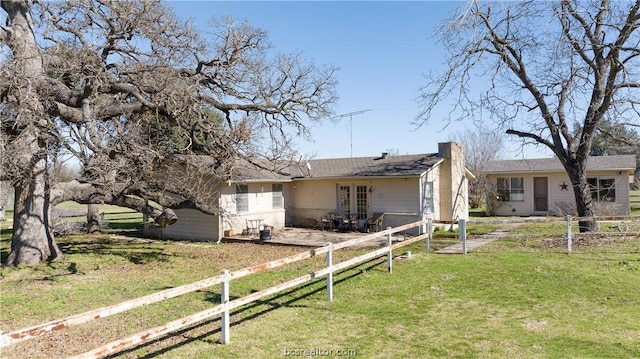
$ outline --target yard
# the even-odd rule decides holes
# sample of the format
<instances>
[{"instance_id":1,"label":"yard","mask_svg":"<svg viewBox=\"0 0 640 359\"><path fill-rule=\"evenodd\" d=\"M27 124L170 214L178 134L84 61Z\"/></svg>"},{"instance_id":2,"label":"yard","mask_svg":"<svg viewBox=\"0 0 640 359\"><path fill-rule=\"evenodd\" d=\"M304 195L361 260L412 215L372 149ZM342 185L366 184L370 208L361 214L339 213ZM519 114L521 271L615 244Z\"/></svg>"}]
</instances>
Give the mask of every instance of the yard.
<instances>
[{"instance_id":1,"label":"yard","mask_svg":"<svg viewBox=\"0 0 640 359\"><path fill-rule=\"evenodd\" d=\"M353 356L365 358L443 357L528 358L621 358L640 357L640 240L629 236L589 239L589 245L576 245L570 256L554 238L530 235L540 232L540 223L519 229L521 235L491 243L465 256L424 254L424 243L407 248L414 254L409 258L395 258L393 274L387 273L384 258L344 271L335 277L334 301L328 303L323 279L232 312L231 344L220 345L220 320L210 320L123 354L117 357L208 358L271 358L289 356ZM239 243L219 244L155 241L110 234L64 236L57 239L66 256L65 260L34 268L2 268L0 275L0 330L7 332L159 291L219 274L222 269L235 270L301 252L303 248ZM57 358L81 353L108 342L189 315L220 303L220 290L217 286L3 348L2 358ZM315 258L231 282L231 298L243 296L322 267L325 258ZM432 251L457 241L443 232L431 243ZM341 250L334 254L334 262L352 257L365 250ZM10 233L4 229L0 235L2 257L8 252ZM479 234L490 229L469 228Z\"/></svg>"}]
</instances>

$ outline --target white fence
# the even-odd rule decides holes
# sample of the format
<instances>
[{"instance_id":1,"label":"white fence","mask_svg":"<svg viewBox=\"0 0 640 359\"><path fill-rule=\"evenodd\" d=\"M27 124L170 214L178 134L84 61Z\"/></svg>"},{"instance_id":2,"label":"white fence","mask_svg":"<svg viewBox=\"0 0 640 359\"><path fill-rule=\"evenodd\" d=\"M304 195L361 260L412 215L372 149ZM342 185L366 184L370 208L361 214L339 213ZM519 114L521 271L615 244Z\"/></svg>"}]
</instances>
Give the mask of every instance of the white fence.
<instances>
[{"instance_id":1,"label":"white fence","mask_svg":"<svg viewBox=\"0 0 640 359\"><path fill-rule=\"evenodd\" d=\"M152 341L170 333L220 315L222 330L222 343L230 342L230 310L249 304L260 299L326 276L328 301L333 299L333 273L379 257L386 256L388 272L392 272L393 258L393 250L426 239L426 249L430 251L430 243L433 227L430 219L384 230L361 237L313 249L270 262L232 272L225 270L220 275L193 283L165 290L118 304L94 310L0 335L0 348L15 344L44 334L48 332L59 330L116 314L216 285L221 284L221 303L214 307L106 344L88 352L76 356L76 358L102 358ZM229 300L229 289L232 280L317 256L326 254L326 267L263 290L233 300ZM333 263L333 251L366 242L386 235L387 245L357 257L338 263ZM392 243L392 234L409 230L417 227L422 234L397 243Z\"/></svg>"}]
</instances>

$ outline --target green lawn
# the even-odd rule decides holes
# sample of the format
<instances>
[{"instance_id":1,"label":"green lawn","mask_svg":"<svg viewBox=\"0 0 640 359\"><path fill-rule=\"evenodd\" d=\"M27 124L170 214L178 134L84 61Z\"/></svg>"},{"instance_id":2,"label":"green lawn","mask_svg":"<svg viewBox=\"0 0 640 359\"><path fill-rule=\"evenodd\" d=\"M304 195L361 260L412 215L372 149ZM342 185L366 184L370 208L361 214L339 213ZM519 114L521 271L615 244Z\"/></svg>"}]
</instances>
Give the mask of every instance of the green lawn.
<instances>
[{"instance_id":1,"label":"green lawn","mask_svg":"<svg viewBox=\"0 0 640 359\"><path fill-rule=\"evenodd\" d=\"M576 246L572 255L566 255L564 247L555 245L544 236L537 238L509 238L491 243L466 256L425 254L421 243L407 249L414 253L410 259L396 258L393 273L387 273L384 258L341 273L335 277L334 301L327 302L323 279L237 310L232 316L231 345L220 345L219 320L215 319L123 354L117 357L200 358L274 358L300 354L354 354L361 358L512 358L640 358L640 240L627 237L599 242L597 246ZM92 309L219 274L224 267L233 270L300 252L300 248L242 244L213 245L204 243L134 240L106 235L59 237L60 245L67 255L65 260L34 268L3 268L0 274L0 328L4 332ZM194 313L219 303L219 288L215 287L58 332L6 348L1 357L22 358L43 358L62 357L83 352L108 342ZM324 258L317 258L231 282L231 298L244 296L324 266ZM450 236L432 241L432 250L456 242ZM355 256L362 251L338 251L334 263ZM3 230L0 242L4 251L8 245L8 235Z\"/></svg>"},{"instance_id":2,"label":"green lawn","mask_svg":"<svg viewBox=\"0 0 640 359\"><path fill-rule=\"evenodd\" d=\"M112 205L101 204L98 208L98 213L105 214L103 215L107 229L123 229L142 228L143 215L142 214L131 209ZM56 207L62 213L69 215L74 215L74 217L65 218L64 221L73 222L86 222L87 205L79 204L75 202L69 201L58 204Z\"/></svg>"},{"instance_id":3,"label":"green lawn","mask_svg":"<svg viewBox=\"0 0 640 359\"><path fill-rule=\"evenodd\" d=\"M631 214L634 215L640 215L640 190L633 190L631 191L630 192L630 200Z\"/></svg>"}]
</instances>

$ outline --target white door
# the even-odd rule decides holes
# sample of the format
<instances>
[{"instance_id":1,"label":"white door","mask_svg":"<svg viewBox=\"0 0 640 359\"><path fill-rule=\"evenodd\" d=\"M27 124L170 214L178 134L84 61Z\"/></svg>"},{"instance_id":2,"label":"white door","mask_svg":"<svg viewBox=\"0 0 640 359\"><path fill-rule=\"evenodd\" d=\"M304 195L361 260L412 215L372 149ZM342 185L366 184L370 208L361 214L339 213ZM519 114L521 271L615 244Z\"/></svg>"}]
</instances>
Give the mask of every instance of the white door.
<instances>
[{"instance_id":1,"label":"white door","mask_svg":"<svg viewBox=\"0 0 640 359\"><path fill-rule=\"evenodd\" d=\"M338 184L337 210L339 215L356 214L356 218L359 220L364 220L368 217L369 207L368 194L369 196L369 185L366 183L351 183L347 184Z\"/></svg>"}]
</instances>

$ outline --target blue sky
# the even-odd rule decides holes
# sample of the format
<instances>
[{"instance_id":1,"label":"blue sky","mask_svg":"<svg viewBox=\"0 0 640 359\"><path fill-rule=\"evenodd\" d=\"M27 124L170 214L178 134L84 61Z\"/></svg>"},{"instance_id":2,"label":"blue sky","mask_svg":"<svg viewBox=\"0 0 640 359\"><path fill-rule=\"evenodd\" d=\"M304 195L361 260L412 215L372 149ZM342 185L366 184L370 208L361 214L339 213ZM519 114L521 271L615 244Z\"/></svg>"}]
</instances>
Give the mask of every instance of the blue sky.
<instances>
[{"instance_id":1,"label":"blue sky","mask_svg":"<svg viewBox=\"0 0 640 359\"><path fill-rule=\"evenodd\" d=\"M337 91L340 99L334 111L338 115L368 110L363 113L345 117L338 123L327 122L312 128L313 143L298 139L298 150L304 154L318 158L375 156L391 148L401 154L412 154L437 152L437 143L449 140L454 132L473 125L470 121L455 122L446 127L435 115L427 126L417 129L410 123L420 110L415 99L420 95L419 88L425 84L424 74L432 70L442 69L445 54L433 35L435 27L463 3L451 1L395 1L391 2L371 1L287 1L276 2L224 1L175 1L170 3L180 16L192 18L198 27L204 27L210 18L229 15L237 19L246 19L250 25L267 31L271 42L277 50L285 52L302 51L308 59L320 64L332 64L339 67ZM502 158L517 158L522 156L517 145L511 144L503 154ZM544 153L528 148L525 152L527 157L547 157Z\"/></svg>"}]
</instances>

